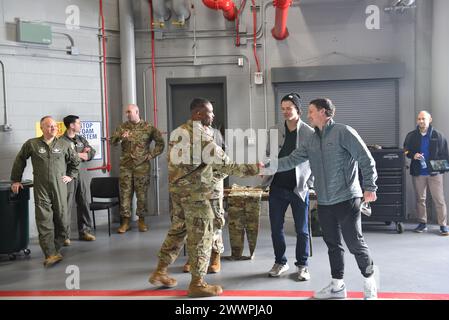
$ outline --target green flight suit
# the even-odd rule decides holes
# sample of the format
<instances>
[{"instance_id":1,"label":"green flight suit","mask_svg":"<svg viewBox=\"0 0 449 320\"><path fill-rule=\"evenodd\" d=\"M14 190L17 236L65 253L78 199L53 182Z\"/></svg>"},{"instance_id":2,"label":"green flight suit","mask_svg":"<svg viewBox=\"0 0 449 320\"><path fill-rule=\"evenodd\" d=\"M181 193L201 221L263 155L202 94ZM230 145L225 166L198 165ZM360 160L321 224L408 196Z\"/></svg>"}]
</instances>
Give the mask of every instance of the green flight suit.
<instances>
[{"instance_id":1,"label":"green flight suit","mask_svg":"<svg viewBox=\"0 0 449 320\"><path fill-rule=\"evenodd\" d=\"M78 177L67 184L68 194L67 200L68 204L68 226L67 235L70 239L71 231L71 215L73 206L76 202L77 212L77 219L78 233L80 237L86 233L91 233L92 223L90 215L88 195L89 186L87 174L85 168L84 163L92 160L96 153L96 151L83 136L76 134L73 139L68 136L66 131L62 137L67 140L68 143L73 143L75 146L75 153L81 153L86 148L90 148L90 150L87 154L88 156L88 160L84 160L80 159L81 162L79 168Z\"/></svg>"},{"instance_id":2,"label":"green flight suit","mask_svg":"<svg viewBox=\"0 0 449 320\"><path fill-rule=\"evenodd\" d=\"M131 203L134 192L136 192L137 204L136 214L141 217L148 212L146 199L148 187L150 180L150 160L161 154L164 150L165 144L160 131L145 121L141 120L136 124L128 121L120 125L115 131L111 138L111 142L115 145L121 142L120 173L119 179L120 189L120 217L131 218ZM130 131L130 136L127 138L122 138L122 134L126 131ZM150 150L150 145L153 140L155 143L154 149Z\"/></svg>"},{"instance_id":3,"label":"green flight suit","mask_svg":"<svg viewBox=\"0 0 449 320\"><path fill-rule=\"evenodd\" d=\"M35 213L36 223L39 235L39 243L46 257L57 255L66 238L67 218L67 186L62 180L62 176L76 177L78 173L77 167L80 163L80 159L74 150L74 145L69 143L61 138L55 138L49 145L44 141L43 137L30 139L24 144L16 157L11 174L11 182L20 182L26 165L27 159L31 157L33 169L34 199L35 197Z\"/></svg>"}]
</instances>

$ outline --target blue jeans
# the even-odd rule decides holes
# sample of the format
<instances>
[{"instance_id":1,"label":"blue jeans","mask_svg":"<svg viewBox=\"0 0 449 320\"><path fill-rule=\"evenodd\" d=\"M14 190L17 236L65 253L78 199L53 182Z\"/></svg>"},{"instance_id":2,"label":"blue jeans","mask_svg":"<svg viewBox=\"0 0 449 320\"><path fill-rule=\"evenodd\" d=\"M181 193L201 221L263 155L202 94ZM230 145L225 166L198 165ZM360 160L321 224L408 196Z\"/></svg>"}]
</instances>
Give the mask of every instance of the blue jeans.
<instances>
[{"instance_id":1,"label":"blue jeans","mask_svg":"<svg viewBox=\"0 0 449 320\"><path fill-rule=\"evenodd\" d=\"M269 213L271 228L271 233L275 257L275 263L282 264L287 264L287 259L285 255L286 247L284 228L285 213L289 205L291 206L296 232L296 266L308 266L307 262L310 250L309 243L308 220L309 195L307 195L304 201L292 191L274 186L270 186L269 203Z\"/></svg>"}]
</instances>

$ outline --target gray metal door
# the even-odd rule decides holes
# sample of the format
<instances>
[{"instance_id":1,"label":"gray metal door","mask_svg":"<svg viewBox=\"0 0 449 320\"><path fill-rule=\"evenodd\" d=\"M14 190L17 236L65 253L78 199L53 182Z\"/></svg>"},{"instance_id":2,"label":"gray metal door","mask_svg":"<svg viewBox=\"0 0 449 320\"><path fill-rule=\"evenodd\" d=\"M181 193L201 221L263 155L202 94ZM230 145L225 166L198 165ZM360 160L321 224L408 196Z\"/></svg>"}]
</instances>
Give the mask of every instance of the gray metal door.
<instances>
[{"instance_id":1,"label":"gray metal door","mask_svg":"<svg viewBox=\"0 0 449 320\"><path fill-rule=\"evenodd\" d=\"M308 82L283 83L276 86L276 106L280 106L280 100L284 95L294 91L301 95L301 101L303 105L303 113L302 118L307 124L307 108L310 101L319 97L326 97L332 100L336 108L335 122L346 124L354 128L360 135L367 145L376 144L386 147L399 147L399 116L397 79L374 79L370 80L320 81ZM276 114L278 122L282 117L279 107L277 107Z\"/></svg>"},{"instance_id":2,"label":"gray metal door","mask_svg":"<svg viewBox=\"0 0 449 320\"><path fill-rule=\"evenodd\" d=\"M224 137L224 130L227 126L226 119L226 95L225 78L207 78L203 79L195 79L195 82L190 79L171 79L167 80L168 84L169 95L168 99L169 103L169 122L168 126L170 132L190 119L190 103L195 97L200 97L210 100L213 106L215 117L213 127L219 129ZM208 82L210 80L213 82Z\"/></svg>"}]
</instances>

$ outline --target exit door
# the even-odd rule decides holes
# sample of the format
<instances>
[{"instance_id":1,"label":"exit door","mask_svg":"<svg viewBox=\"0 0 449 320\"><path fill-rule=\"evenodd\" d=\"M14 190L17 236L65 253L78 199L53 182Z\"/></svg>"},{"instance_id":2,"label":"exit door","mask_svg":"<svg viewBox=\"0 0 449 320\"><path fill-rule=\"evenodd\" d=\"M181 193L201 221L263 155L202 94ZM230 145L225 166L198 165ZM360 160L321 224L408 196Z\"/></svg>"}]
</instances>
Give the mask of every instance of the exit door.
<instances>
[{"instance_id":1,"label":"exit door","mask_svg":"<svg viewBox=\"0 0 449 320\"><path fill-rule=\"evenodd\" d=\"M193 99L199 97L204 98L210 101L213 107L215 116L212 127L218 129L224 137L224 131L227 126L226 116L227 112L226 99L226 78L222 77L215 77L211 78L189 78L167 79L168 99L168 128L170 132L177 128L191 118L190 109L190 104Z\"/></svg>"}]
</instances>

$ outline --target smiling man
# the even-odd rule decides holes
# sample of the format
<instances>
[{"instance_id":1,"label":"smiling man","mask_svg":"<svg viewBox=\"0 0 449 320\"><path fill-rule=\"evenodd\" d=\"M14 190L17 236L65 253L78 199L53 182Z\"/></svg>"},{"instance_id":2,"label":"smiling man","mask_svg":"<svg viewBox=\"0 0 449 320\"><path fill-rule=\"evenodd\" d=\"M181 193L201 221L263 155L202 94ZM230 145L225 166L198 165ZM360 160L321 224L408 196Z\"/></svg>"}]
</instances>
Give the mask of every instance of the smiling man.
<instances>
[{"instance_id":1,"label":"smiling man","mask_svg":"<svg viewBox=\"0 0 449 320\"><path fill-rule=\"evenodd\" d=\"M270 186L269 201L269 212L271 231L275 262L268 274L271 277L278 277L289 269L286 254L286 242L284 232L285 213L288 207L291 207L296 233L296 248L295 253L298 281L306 281L310 279L310 274L308 268L308 259L310 251L309 242L308 221L309 187L312 183L311 172L309 162L306 161L287 171L264 177L262 185ZM270 129L278 130L278 138L276 142L279 147L277 156L281 158L289 155L298 147L300 142L309 139L314 133L313 129L302 121L300 117L302 113L299 93L290 93L282 98L280 106L284 120ZM266 154L268 158L273 157L270 153L270 139L267 143Z\"/></svg>"},{"instance_id":2,"label":"smiling man","mask_svg":"<svg viewBox=\"0 0 449 320\"><path fill-rule=\"evenodd\" d=\"M68 143L65 139L56 137L58 130L55 120L49 116L44 116L39 123L43 133L41 137L30 139L23 145L14 162L11 174L12 190L16 194L23 187L21 183L23 172L27 163L27 159L31 157L33 169L33 183L35 203L35 213L36 223L39 235L39 243L45 256L44 266L48 267L62 260L62 256L59 251L66 237L67 219L67 184L78 174L79 156L75 153L73 143Z\"/></svg>"},{"instance_id":3,"label":"smiling man","mask_svg":"<svg viewBox=\"0 0 449 320\"><path fill-rule=\"evenodd\" d=\"M342 240L344 240L349 250L354 256L364 279L364 298L369 299L377 298L377 288L374 276L374 265L367 245L362 234L360 208L363 196L365 202L375 201L377 187L376 183L377 175L374 160L362 139L354 129L346 125L336 123L333 119L335 112L335 107L330 99L324 98L319 98L309 102L308 119L315 131L311 138L300 142L299 146L288 156L279 159L277 171L284 172L292 169L308 160L315 179L314 186L317 194L318 212L320 223L323 233L323 238L327 246L331 270L332 281L329 285L314 294L314 298L321 299L346 298L347 294L343 279L344 273L344 252ZM363 192L359 182L358 173L359 167L363 176Z\"/></svg>"}]
</instances>

